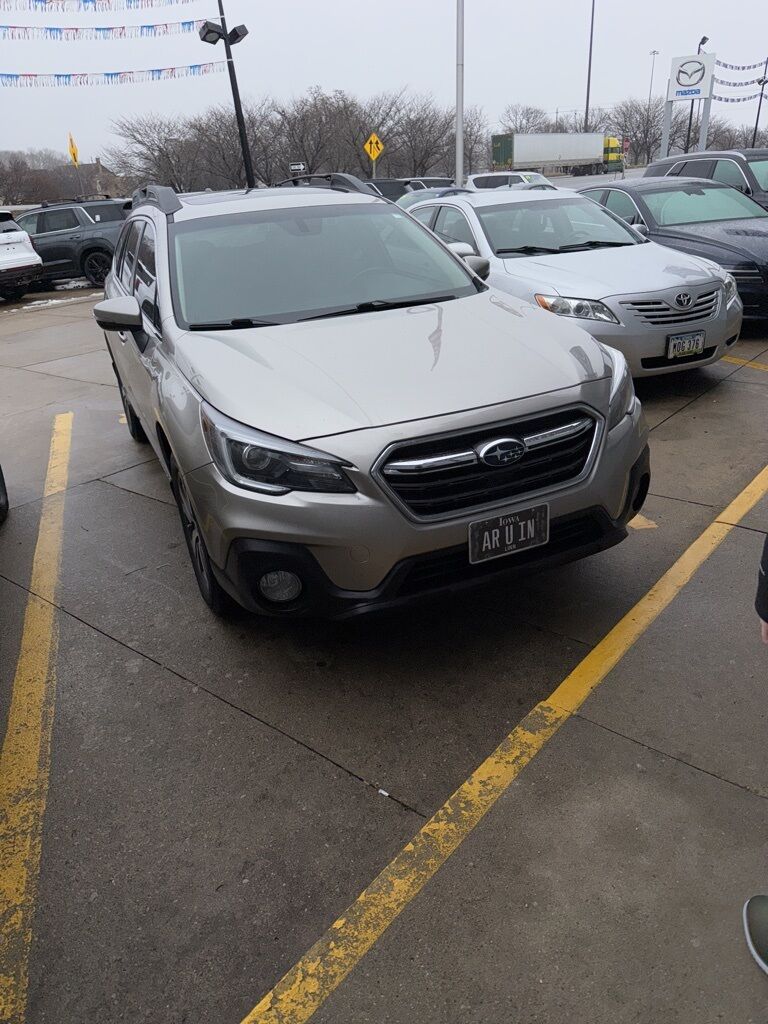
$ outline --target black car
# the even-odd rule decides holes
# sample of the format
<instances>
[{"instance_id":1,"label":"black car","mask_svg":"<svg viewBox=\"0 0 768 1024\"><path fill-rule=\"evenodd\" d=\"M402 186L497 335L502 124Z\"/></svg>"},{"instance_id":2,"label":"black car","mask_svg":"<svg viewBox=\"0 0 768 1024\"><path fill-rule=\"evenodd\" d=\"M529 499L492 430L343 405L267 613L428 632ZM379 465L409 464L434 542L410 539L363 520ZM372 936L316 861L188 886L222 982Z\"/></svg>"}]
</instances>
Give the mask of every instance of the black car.
<instances>
[{"instance_id":1,"label":"black car","mask_svg":"<svg viewBox=\"0 0 768 1024\"><path fill-rule=\"evenodd\" d=\"M689 254L707 258L719 264L735 278L744 307L744 316L750 318L768 318L768 212L745 194L719 182L676 177L643 178L613 182L607 186L593 186L580 191L634 226L654 241Z\"/></svg>"},{"instance_id":2,"label":"black car","mask_svg":"<svg viewBox=\"0 0 768 1024\"><path fill-rule=\"evenodd\" d=\"M750 196L768 210L768 149L740 149L725 151L708 151L669 157L655 161L645 170L644 177L670 176L703 178L722 182Z\"/></svg>"},{"instance_id":3,"label":"black car","mask_svg":"<svg viewBox=\"0 0 768 1024\"><path fill-rule=\"evenodd\" d=\"M400 179L390 178L372 178L371 183L379 194L392 201L396 201L408 192L427 189L453 186L453 178L428 176L419 178L404 178Z\"/></svg>"},{"instance_id":4,"label":"black car","mask_svg":"<svg viewBox=\"0 0 768 1024\"><path fill-rule=\"evenodd\" d=\"M0 467L0 526L4 522L7 517L9 509L9 501L7 492L2 471L2 467Z\"/></svg>"},{"instance_id":5,"label":"black car","mask_svg":"<svg viewBox=\"0 0 768 1024\"><path fill-rule=\"evenodd\" d=\"M102 286L110 269L115 246L127 212L125 199L100 199L46 204L17 218L18 225L28 232L35 248L43 260L42 281L50 281L85 276L91 284L98 287Z\"/></svg>"}]
</instances>

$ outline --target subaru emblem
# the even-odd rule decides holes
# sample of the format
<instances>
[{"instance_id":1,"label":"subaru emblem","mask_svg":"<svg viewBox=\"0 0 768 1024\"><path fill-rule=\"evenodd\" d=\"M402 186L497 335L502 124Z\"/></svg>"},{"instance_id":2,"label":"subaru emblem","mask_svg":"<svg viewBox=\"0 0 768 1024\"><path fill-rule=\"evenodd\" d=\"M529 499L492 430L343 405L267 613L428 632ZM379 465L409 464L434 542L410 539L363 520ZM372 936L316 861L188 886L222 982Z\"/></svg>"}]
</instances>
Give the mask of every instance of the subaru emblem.
<instances>
[{"instance_id":1,"label":"subaru emblem","mask_svg":"<svg viewBox=\"0 0 768 1024\"><path fill-rule=\"evenodd\" d=\"M500 438L487 442L476 449L477 454L481 461L492 468L499 468L510 465L520 460L526 453L526 444L518 438Z\"/></svg>"}]
</instances>

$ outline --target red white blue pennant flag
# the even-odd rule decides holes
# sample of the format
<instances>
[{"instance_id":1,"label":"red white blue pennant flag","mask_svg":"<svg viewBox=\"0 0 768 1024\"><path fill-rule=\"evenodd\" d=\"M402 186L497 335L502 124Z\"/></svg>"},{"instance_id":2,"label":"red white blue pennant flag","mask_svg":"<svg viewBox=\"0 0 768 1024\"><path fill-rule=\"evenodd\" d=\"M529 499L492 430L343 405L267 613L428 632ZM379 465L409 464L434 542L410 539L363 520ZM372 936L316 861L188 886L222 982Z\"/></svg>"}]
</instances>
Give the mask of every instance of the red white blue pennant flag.
<instances>
[{"instance_id":1,"label":"red white blue pennant flag","mask_svg":"<svg viewBox=\"0 0 768 1024\"><path fill-rule=\"evenodd\" d=\"M112 72L28 74L0 73L0 88L16 87L20 88L43 87L65 87L132 84L203 76L224 71L227 61L218 61L208 63L166 68L131 71L118 71Z\"/></svg>"},{"instance_id":2,"label":"red white blue pennant flag","mask_svg":"<svg viewBox=\"0 0 768 1024\"><path fill-rule=\"evenodd\" d=\"M138 10L184 4L194 2L194 0L0 0L0 11L24 11L48 13L71 12L97 13L101 12Z\"/></svg>"},{"instance_id":3,"label":"red white blue pennant flag","mask_svg":"<svg viewBox=\"0 0 768 1024\"><path fill-rule=\"evenodd\" d=\"M30 40L34 39L54 41L104 40L112 40L138 38L151 38L197 32L204 23L203 19L167 23L119 26L64 27L0 25L0 40Z\"/></svg>"}]
</instances>

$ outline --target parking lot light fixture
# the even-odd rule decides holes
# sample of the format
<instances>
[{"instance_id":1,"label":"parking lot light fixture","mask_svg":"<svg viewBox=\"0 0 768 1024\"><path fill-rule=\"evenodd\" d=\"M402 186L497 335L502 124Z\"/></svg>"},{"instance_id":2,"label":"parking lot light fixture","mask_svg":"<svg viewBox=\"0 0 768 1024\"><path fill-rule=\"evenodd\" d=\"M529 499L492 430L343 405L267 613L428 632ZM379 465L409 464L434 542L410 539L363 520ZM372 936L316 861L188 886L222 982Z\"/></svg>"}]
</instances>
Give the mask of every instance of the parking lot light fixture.
<instances>
[{"instance_id":1,"label":"parking lot light fixture","mask_svg":"<svg viewBox=\"0 0 768 1024\"><path fill-rule=\"evenodd\" d=\"M690 147L693 114L695 101L691 99L685 146L685 152L688 154ZM705 35L700 38L697 49L697 54L701 54L704 45L709 42L709 38Z\"/></svg>"},{"instance_id":2,"label":"parking lot light fixture","mask_svg":"<svg viewBox=\"0 0 768 1024\"><path fill-rule=\"evenodd\" d=\"M764 92L765 85L768 84L768 57L765 63L764 72L764 76L760 78L757 82L760 86L760 93L752 139L752 148L755 148L756 144Z\"/></svg>"},{"instance_id":3,"label":"parking lot light fixture","mask_svg":"<svg viewBox=\"0 0 768 1024\"><path fill-rule=\"evenodd\" d=\"M202 41L214 45L223 39L225 49L226 59L232 92L233 102L240 140L247 188L255 188L255 179L237 78L232 53L232 47L243 40L249 33L245 25L239 25L228 32L222 0L218 0L220 23L207 21L201 26L199 34Z\"/></svg>"}]
</instances>

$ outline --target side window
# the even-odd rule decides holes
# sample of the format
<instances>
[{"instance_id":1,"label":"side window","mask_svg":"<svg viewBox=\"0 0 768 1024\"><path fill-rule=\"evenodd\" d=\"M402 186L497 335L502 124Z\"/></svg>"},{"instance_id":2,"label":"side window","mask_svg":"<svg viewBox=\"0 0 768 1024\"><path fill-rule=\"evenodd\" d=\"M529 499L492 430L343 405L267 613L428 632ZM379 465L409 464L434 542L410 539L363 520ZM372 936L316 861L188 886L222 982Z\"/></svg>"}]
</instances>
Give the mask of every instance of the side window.
<instances>
[{"instance_id":1,"label":"side window","mask_svg":"<svg viewBox=\"0 0 768 1024\"><path fill-rule=\"evenodd\" d=\"M605 191L604 189L592 189L581 192L581 194L604 206Z\"/></svg>"},{"instance_id":2,"label":"side window","mask_svg":"<svg viewBox=\"0 0 768 1024\"><path fill-rule=\"evenodd\" d=\"M632 224L639 220L638 212L633 202L629 196L622 192L614 189L608 191L608 195L605 204L606 208L623 219L628 223Z\"/></svg>"},{"instance_id":3,"label":"side window","mask_svg":"<svg viewBox=\"0 0 768 1024\"><path fill-rule=\"evenodd\" d=\"M717 160L714 167L714 171L712 175L713 179L722 182L735 188L745 193L748 187L746 179L743 173L737 164L731 160Z\"/></svg>"},{"instance_id":4,"label":"side window","mask_svg":"<svg viewBox=\"0 0 768 1024\"><path fill-rule=\"evenodd\" d=\"M157 295L156 276L155 243L155 233L152 225L146 224L137 255L134 292L141 308L143 315L157 328L158 320L156 300Z\"/></svg>"},{"instance_id":5,"label":"side window","mask_svg":"<svg viewBox=\"0 0 768 1024\"><path fill-rule=\"evenodd\" d=\"M17 222L22 230L26 231L30 235L36 234L38 229L38 223L39 213L33 213L18 218Z\"/></svg>"},{"instance_id":6,"label":"side window","mask_svg":"<svg viewBox=\"0 0 768 1024\"><path fill-rule=\"evenodd\" d=\"M425 226L430 227L435 213L435 207L426 207L411 211L411 215Z\"/></svg>"},{"instance_id":7,"label":"side window","mask_svg":"<svg viewBox=\"0 0 768 1024\"><path fill-rule=\"evenodd\" d=\"M683 176L703 178L711 178L712 174L713 161L699 159L697 160L690 160L685 163L679 174Z\"/></svg>"},{"instance_id":8,"label":"side window","mask_svg":"<svg viewBox=\"0 0 768 1024\"><path fill-rule=\"evenodd\" d=\"M473 178L475 187L479 189L490 189L508 185L510 179L510 175L486 175Z\"/></svg>"},{"instance_id":9,"label":"side window","mask_svg":"<svg viewBox=\"0 0 768 1024\"><path fill-rule=\"evenodd\" d=\"M124 250L122 254L122 260L120 270L120 279L127 290L133 291L133 278L136 262L136 258L142 226L141 221L134 221L131 224L127 237Z\"/></svg>"},{"instance_id":10,"label":"side window","mask_svg":"<svg viewBox=\"0 0 768 1024\"><path fill-rule=\"evenodd\" d=\"M38 233L47 233L56 231L77 229L80 225L76 214L74 210L65 208L45 211L39 214L39 220Z\"/></svg>"},{"instance_id":11,"label":"side window","mask_svg":"<svg viewBox=\"0 0 768 1024\"><path fill-rule=\"evenodd\" d=\"M477 252L475 238L465 216L459 210L444 205L441 209L436 221L435 228L437 235L447 243L466 243L472 246L473 250Z\"/></svg>"},{"instance_id":12,"label":"side window","mask_svg":"<svg viewBox=\"0 0 768 1024\"><path fill-rule=\"evenodd\" d=\"M127 212L120 203L104 203L102 204L92 204L86 207L86 213L95 223L116 222L123 220Z\"/></svg>"}]
</instances>

